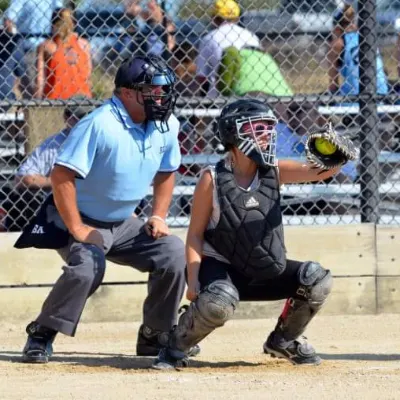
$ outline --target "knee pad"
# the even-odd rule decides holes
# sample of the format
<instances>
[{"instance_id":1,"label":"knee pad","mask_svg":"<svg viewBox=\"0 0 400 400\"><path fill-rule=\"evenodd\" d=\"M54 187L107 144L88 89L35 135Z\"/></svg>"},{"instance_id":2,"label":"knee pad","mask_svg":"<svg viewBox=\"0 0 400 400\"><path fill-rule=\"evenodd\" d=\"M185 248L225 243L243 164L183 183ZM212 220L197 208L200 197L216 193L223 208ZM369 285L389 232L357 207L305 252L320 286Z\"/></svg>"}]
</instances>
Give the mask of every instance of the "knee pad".
<instances>
[{"instance_id":1,"label":"knee pad","mask_svg":"<svg viewBox=\"0 0 400 400\"><path fill-rule=\"evenodd\" d=\"M296 293L300 297L307 299L310 304L320 308L326 300L332 289L333 279L330 271L323 268L319 263L313 262L304 262L301 266L298 272L298 277L300 285Z\"/></svg>"},{"instance_id":2,"label":"knee pad","mask_svg":"<svg viewBox=\"0 0 400 400\"><path fill-rule=\"evenodd\" d=\"M173 332L170 339L170 346L184 352L188 350L203 339L216 328L221 326L232 317L239 301L239 294L236 288L231 284L225 281L217 280L206 287L202 290L195 301L191 303L187 310L181 316L178 323Z\"/></svg>"},{"instance_id":3,"label":"knee pad","mask_svg":"<svg viewBox=\"0 0 400 400\"><path fill-rule=\"evenodd\" d=\"M239 301L239 294L236 288L231 284L221 280L217 280L206 287L204 289L199 295L195 302L195 305L203 319L216 327L221 326L232 317Z\"/></svg>"}]
</instances>

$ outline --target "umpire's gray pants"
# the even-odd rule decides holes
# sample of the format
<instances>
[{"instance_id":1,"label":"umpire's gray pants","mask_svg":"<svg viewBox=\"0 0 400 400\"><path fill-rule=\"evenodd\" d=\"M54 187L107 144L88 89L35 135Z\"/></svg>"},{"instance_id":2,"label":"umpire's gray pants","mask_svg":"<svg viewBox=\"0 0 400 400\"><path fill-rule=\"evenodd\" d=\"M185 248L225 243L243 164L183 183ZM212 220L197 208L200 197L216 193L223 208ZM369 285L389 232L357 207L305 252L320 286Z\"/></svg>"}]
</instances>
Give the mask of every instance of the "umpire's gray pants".
<instances>
[{"instance_id":1,"label":"umpire's gray pants","mask_svg":"<svg viewBox=\"0 0 400 400\"><path fill-rule=\"evenodd\" d=\"M71 336L75 335L76 328L88 297L94 293L101 283L105 274L106 259L118 264L131 266L143 272L149 272L148 289L148 294L143 307L143 323L156 330L169 331L176 322L180 302L182 298L185 286L185 259L183 242L176 236L167 236L156 240L146 234L143 229L143 221L133 217L121 223L103 223L84 218L84 222L97 228L104 237L104 252L96 246L77 242L71 237L69 245L58 252L67 264L63 268L64 272L57 281L44 303L40 314L36 320L39 324Z\"/></svg>"}]
</instances>

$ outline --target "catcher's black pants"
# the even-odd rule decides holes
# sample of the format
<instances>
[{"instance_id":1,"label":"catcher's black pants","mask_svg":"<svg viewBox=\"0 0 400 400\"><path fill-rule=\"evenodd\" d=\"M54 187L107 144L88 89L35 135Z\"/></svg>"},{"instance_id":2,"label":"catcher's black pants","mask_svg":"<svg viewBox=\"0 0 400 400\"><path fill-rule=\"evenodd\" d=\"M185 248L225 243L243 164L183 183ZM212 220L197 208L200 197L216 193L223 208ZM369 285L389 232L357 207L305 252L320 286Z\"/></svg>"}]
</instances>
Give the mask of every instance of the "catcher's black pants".
<instances>
[{"instance_id":1,"label":"catcher's black pants","mask_svg":"<svg viewBox=\"0 0 400 400\"><path fill-rule=\"evenodd\" d=\"M298 275L298 271L303 262L291 260L287 260L287 266L283 273L277 277L269 280L261 281L256 282L233 269L227 264L212 257L204 257L202 260L199 275L199 281L202 288L217 280L225 280L233 284L238 290L240 297L240 301L268 301L284 299L296 296L296 292L299 286Z\"/></svg>"},{"instance_id":2,"label":"catcher's black pants","mask_svg":"<svg viewBox=\"0 0 400 400\"><path fill-rule=\"evenodd\" d=\"M55 284L47 298L37 319L37 323L68 335L73 336L87 300L96 290L103 280L107 260L123 265L130 266L140 271L149 273L148 288L148 295L144 302L143 309L143 320L144 324L156 330L169 331L176 322L178 314L178 310L185 288L185 263L184 244L177 236L171 235L156 240L148 236L143 229L143 221L133 217L125 221L117 223L105 223L83 217L84 222L96 228L102 234L104 241L104 251L95 246L77 242L71 237L68 246L58 251L66 263L62 274ZM134 285L131 290L136 290Z\"/></svg>"}]
</instances>

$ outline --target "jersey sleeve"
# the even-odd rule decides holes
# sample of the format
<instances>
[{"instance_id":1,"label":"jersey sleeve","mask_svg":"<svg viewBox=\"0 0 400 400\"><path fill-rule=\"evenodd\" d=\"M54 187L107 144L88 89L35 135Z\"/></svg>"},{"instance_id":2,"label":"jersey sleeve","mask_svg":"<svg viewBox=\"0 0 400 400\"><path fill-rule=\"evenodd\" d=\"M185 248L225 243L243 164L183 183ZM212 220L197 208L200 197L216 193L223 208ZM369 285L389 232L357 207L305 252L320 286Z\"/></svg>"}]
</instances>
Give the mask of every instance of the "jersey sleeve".
<instances>
[{"instance_id":1,"label":"jersey sleeve","mask_svg":"<svg viewBox=\"0 0 400 400\"><path fill-rule=\"evenodd\" d=\"M97 149L100 144L102 135L100 129L95 124L91 118L84 118L73 128L61 148L55 163L75 171L81 178L85 178L91 170L96 154Z\"/></svg>"}]
</instances>

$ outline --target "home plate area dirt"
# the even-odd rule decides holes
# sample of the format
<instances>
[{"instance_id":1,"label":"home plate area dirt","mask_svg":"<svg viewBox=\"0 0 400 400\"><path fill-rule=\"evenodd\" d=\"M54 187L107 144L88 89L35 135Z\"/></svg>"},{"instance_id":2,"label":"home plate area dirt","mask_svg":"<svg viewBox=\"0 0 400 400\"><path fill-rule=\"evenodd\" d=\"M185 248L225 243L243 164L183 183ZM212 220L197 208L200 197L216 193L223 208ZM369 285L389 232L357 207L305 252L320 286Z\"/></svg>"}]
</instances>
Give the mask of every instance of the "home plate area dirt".
<instances>
[{"instance_id":1,"label":"home plate area dirt","mask_svg":"<svg viewBox=\"0 0 400 400\"><path fill-rule=\"evenodd\" d=\"M3 322L0 346L0 400L17 399L119 399L192 399L224 399L400 399L400 315L371 315L321 316L312 321L306 335L324 360L319 367L307 367L293 366L286 361L273 359L262 353L262 343L276 322L272 319L233 320L209 336L201 343L202 353L191 361L189 368L177 371L160 372L150 369L153 359L135 356L136 337L139 323L81 323L75 339L59 335L55 343L55 354L48 365L30 365L20 363L20 354L26 338L24 330L27 321L19 324Z\"/></svg>"}]
</instances>

